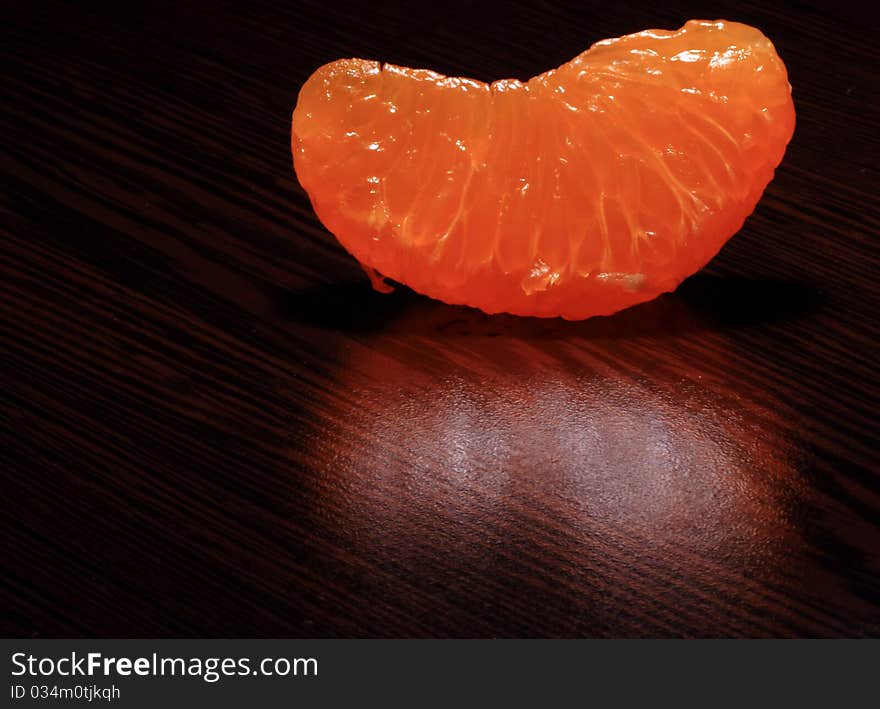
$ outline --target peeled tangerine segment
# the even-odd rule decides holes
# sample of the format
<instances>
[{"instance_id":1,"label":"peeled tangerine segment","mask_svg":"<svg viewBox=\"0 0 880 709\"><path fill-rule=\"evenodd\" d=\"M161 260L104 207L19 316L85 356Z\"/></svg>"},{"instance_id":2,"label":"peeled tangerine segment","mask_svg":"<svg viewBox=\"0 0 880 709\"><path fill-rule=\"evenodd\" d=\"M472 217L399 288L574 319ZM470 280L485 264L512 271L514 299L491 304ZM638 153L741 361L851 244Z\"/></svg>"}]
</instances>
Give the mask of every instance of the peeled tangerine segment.
<instances>
[{"instance_id":1,"label":"peeled tangerine segment","mask_svg":"<svg viewBox=\"0 0 880 709\"><path fill-rule=\"evenodd\" d=\"M341 59L319 68L302 87L293 116L292 145L295 170L321 221L360 262L375 284L387 290L382 275L442 301L498 312L576 319L611 313L671 290L713 257L753 210L782 157L794 130L795 116L786 70L770 41L757 29L731 21L690 21L677 31L650 30L598 43L568 63L523 83L513 79L487 83L358 59Z\"/></svg>"}]
</instances>

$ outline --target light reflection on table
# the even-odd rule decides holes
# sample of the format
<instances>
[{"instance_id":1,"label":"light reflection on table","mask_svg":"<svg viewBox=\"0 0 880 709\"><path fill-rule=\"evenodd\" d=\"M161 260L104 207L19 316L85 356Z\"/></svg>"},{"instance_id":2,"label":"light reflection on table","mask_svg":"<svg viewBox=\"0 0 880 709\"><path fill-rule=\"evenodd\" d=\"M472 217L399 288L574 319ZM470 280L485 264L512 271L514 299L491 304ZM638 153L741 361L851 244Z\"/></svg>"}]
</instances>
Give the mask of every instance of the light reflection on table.
<instances>
[{"instance_id":1,"label":"light reflection on table","mask_svg":"<svg viewBox=\"0 0 880 709\"><path fill-rule=\"evenodd\" d=\"M515 338L475 338L470 348L475 360L437 366L428 348L421 368L394 357L393 346L359 348L338 374L338 394L327 402L334 424L317 435L332 444L333 456L325 461L329 474L346 476L345 493L328 504L338 533L354 553L380 563L387 559L413 575L427 574L454 594L456 587L482 588L488 605L497 596L493 568L521 570L524 594L535 585L550 584L563 596L595 596L594 613L602 615L606 597L640 604L658 584L674 597L685 581L690 593L711 593L716 575L742 577L743 598L767 592L752 581L777 587L798 583L798 571L785 561L802 545L797 514L803 480L798 466L803 453L785 436L779 413L733 397L722 397L700 384L701 374L679 381L640 377L587 356L549 363L538 344ZM674 627L673 609L657 607L659 633ZM738 599L728 599L734 614Z\"/></svg>"}]
</instances>

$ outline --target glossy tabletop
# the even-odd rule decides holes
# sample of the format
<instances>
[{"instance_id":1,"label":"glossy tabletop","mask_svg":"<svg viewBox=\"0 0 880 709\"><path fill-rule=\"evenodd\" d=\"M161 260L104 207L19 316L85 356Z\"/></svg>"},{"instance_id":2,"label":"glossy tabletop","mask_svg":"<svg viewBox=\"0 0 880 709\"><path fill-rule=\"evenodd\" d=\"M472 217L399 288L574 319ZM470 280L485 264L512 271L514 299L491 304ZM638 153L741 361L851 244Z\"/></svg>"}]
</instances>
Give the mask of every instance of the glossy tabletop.
<instances>
[{"instance_id":1,"label":"glossy tabletop","mask_svg":"<svg viewBox=\"0 0 880 709\"><path fill-rule=\"evenodd\" d=\"M776 10L758 2L620 4L594 1L499 4L323 2L45 2L9 4L0 28L0 177L0 462L5 510L0 516L2 634L17 636L880 636L880 457L878 453L878 305L880 270L875 16L831 2ZM724 17L757 25L773 40L789 70L799 122L786 157L753 216L712 263L670 295L609 318L575 322L495 316L435 302L400 288L390 296L373 292L358 265L321 226L291 171L290 117L298 88L316 67L337 57L360 56L482 79L530 76L569 59L597 40L650 27L675 28L691 17Z\"/></svg>"}]
</instances>

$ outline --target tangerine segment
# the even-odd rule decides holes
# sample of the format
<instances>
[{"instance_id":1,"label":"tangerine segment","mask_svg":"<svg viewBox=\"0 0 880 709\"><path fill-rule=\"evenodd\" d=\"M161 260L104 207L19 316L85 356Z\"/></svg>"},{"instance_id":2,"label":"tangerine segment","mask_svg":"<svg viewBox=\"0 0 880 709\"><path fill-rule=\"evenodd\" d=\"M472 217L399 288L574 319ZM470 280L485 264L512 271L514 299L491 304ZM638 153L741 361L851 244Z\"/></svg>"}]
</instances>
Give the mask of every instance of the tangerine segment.
<instances>
[{"instance_id":1,"label":"tangerine segment","mask_svg":"<svg viewBox=\"0 0 880 709\"><path fill-rule=\"evenodd\" d=\"M729 21L690 21L677 31L650 30L598 43L568 63L523 83L513 79L488 83L358 59L342 59L319 68L302 87L293 116L292 143L295 170L321 221L363 265L437 299L497 312L576 319L613 312L668 291L708 262L754 209L793 133L795 118L785 67L768 39L757 29Z\"/></svg>"}]
</instances>

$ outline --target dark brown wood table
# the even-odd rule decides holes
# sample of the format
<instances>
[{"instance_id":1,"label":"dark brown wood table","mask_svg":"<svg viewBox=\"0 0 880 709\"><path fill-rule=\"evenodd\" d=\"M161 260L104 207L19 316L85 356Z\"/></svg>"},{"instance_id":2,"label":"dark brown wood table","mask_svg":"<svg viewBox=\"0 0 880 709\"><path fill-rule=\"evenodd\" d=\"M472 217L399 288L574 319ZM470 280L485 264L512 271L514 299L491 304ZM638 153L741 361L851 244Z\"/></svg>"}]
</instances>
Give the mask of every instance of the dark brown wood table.
<instances>
[{"instance_id":1,"label":"dark brown wood table","mask_svg":"<svg viewBox=\"0 0 880 709\"><path fill-rule=\"evenodd\" d=\"M756 1L633 5L585 0L520 4L296 2L57 2L3 3L0 114L0 375L2 635L39 636L880 636L880 458L878 454L878 315L879 311L877 18L838 3L792 3L789 11ZM756 25L774 40L789 69L799 119L794 141L757 211L710 266L671 295L613 317L580 322L493 317L432 301L400 288L390 297L372 292L359 267L319 223L292 172L288 124L298 88L316 67L341 55L369 57L483 79L530 76L573 57L595 40L652 27L675 28L691 17L736 19Z\"/></svg>"}]
</instances>

